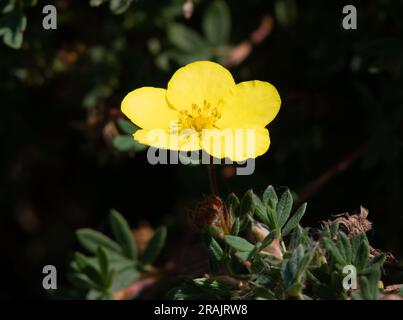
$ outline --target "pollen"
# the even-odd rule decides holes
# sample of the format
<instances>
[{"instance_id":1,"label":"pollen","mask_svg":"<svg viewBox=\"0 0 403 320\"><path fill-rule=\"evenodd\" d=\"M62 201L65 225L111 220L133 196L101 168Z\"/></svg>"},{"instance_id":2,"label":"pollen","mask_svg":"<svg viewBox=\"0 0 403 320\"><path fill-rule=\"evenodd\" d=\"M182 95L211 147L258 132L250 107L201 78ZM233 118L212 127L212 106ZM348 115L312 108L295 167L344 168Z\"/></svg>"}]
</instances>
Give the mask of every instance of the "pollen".
<instances>
[{"instance_id":1,"label":"pollen","mask_svg":"<svg viewBox=\"0 0 403 320\"><path fill-rule=\"evenodd\" d=\"M221 115L216 108L211 107L210 102L209 104L205 99L201 108L197 104L193 103L191 107L191 112L184 110L179 113L179 123L182 129L193 129L199 132L204 129L211 129L215 127L216 121L220 119Z\"/></svg>"}]
</instances>

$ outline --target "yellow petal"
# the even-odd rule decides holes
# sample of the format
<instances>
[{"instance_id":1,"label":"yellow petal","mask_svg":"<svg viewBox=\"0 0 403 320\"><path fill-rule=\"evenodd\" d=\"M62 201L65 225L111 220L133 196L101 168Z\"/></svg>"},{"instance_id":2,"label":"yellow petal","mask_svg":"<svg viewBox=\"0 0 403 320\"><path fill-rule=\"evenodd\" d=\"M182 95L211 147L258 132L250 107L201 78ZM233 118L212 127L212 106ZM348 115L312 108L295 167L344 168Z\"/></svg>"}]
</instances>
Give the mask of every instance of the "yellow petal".
<instances>
[{"instance_id":1,"label":"yellow petal","mask_svg":"<svg viewBox=\"0 0 403 320\"><path fill-rule=\"evenodd\" d=\"M234 80L230 72L219 64L207 61L198 61L187 65L177 70L172 77L168 84L167 93L167 98L172 108L180 111L184 110L191 111L192 104L195 104L199 107L203 107L205 101L209 103L214 108L220 108L222 103L222 97L228 93L235 84Z\"/></svg>"},{"instance_id":2,"label":"yellow petal","mask_svg":"<svg viewBox=\"0 0 403 320\"><path fill-rule=\"evenodd\" d=\"M195 151L201 149L200 135L195 131L190 129L188 130L182 130L181 134L173 134L161 129L152 129L150 130L139 130L135 132L133 136L135 140L136 140L143 144L151 146L156 148L173 150L178 151Z\"/></svg>"},{"instance_id":3,"label":"yellow petal","mask_svg":"<svg viewBox=\"0 0 403 320\"><path fill-rule=\"evenodd\" d=\"M202 148L211 155L217 158L228 158L231 160L236 162L243 161L250 158L255 158L267 152L270 145L270 139L268 130L265 128L239 128L235 129L228 128L220 130L216 129L203 131L202 142Z\"/></svg>"},{"instance_id":4,"label":"yellow petal","mask_svg":"<svg viewBox=\"0 0 403 320\"><path fill-rule=\"evenodd\" d=\"M216 123L217 127L222 128L237 128L260 127L264 127L274 119L278 112L280 107L281 101L279 94L275 87L269 83L255 80L256 81L248 81L237 84L224 99L224 104L221 112L222 116Z\"/></svg>"},{"instance_id":5,"label":"yellow petal","mask_svg":"<svg viewBox=\"0 0 403 320\"><path fill-rule=\"evenodd\" d=\"M165 89L150 87L143 87L133 91L126 95L126 96L122 102L121 107L122 112L136 125L141 128L147 129L160 128L166 130L170 128L172 123L177 123L178 119L178 113L174 110L170 108L166 100L166 91Z\"/></svg>"}]
</instances>

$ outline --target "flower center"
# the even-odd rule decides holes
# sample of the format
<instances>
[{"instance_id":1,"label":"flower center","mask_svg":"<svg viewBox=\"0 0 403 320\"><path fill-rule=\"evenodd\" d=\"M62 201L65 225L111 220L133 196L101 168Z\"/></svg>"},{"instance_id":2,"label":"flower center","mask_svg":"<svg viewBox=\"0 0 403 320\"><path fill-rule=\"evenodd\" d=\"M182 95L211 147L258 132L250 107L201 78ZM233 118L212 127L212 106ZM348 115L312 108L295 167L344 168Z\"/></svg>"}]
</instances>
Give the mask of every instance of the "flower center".
<instances>
[{"instance_id":1,"label":"flower center","mask_svg":"<svg viewBox=\"0 0 403 320\"><path fill-rule=\"evenodd\" d=\"M179 123L182 129L186 129L190 128L200 132L203 129L209 129L214 128L215 122L220 119L221 115L216 108L212 108L210 104L205 99L204 101L203 107L200 107L194 103L192 105L192 109L190 113L184 110L179 112Z\"/></svg>"}]
</instances>

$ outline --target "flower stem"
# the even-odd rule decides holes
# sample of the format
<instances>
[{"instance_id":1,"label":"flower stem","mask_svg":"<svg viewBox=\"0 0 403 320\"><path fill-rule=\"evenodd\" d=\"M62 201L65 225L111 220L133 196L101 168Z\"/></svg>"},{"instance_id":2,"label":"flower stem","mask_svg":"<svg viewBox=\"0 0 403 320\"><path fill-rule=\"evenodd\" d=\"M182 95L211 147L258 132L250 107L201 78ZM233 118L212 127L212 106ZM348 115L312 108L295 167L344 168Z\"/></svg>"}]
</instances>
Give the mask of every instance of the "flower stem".
<instances>
[{"instance_id":1,"label":"flower stem","mask_svg":"<svg viewBox=\"0 0 403 320\"><path fill-rule=\"evenodd\" d=\"M207 168L208 170L209 179L210 183L210 187L211 191L214 196L219 196L217 185L215 167L213 163L209 163Z\"/></svg>"}]
</instances>

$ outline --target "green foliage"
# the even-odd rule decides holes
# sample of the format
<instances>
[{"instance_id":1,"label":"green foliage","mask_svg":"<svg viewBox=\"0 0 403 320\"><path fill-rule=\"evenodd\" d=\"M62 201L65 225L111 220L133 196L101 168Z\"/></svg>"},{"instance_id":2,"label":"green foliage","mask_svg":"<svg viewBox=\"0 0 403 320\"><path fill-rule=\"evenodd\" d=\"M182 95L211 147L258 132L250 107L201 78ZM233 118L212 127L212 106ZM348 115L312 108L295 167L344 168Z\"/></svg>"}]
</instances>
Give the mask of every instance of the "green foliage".
<instances>
[{"instance_id":1,"label":"green foliage","mask_svg":"<svg viewBox=\"0 0 403 320\"><path fill-rule=\"evenodd\" d=\"M9 0L0 4L0 37L3 37L4 44L12 48L17 49L21 47L23 40L23 34L25 30L27 23L27 19L24 13L24 8L36 5L36 1L25 1Z\"/></svg>"},{"instance_id":2,"label":"green foliage","mask_svg":"<svg viewBox=\"0 0 403 320\"><path fill-rule=\"evenodd\" d=\"M246 240L240 237L230 235L226 235L228 236L225 236L225 242L233 248L239 251L244 252L248 252L252 250L253 250L254 246Z\"/></svg>"},{"instance_id":3,"label":"green foliage","mask_svg":"<svg viewBox=\"0 0 403 320\"><path fill-rule=\"evenodd\" d=\"M285 291L288 296L300 296L302 290L304 286L302 282L303 278L306 274L307 269L316 251L305 252L305 248L303 245L299 245L292 253L291 257L283 262L281 266L281 274Z\"/></svg>"},{"instance_id":4,"label":"green foliage","mask_svg":"<svg viewBox=\"0 0 403 320\"><path fill-rule=\"evenodd\" d=\"M131 151L136 152L140 152L145 150L148 147L134 140L133 135L139 128L129 121L124 119L119 119L117 122L118 127L124 134L119 135L113 138L113 145L118 151L123 152L129 152Z\"/></svg>"},{"instance_id":5,"label":"green foliage","mask_svg":"<svg viewBox=\"0 0 403 320\"><path fill-rule=\"evenodd\" d=\"M227 198L226 201L226 206L232 216L237 217L239 216L239 210L240 202L238 198L234 193L230 193Z\"/></svg>"},{"instance_id":6,"label":"green foliage","mask_svg":"<svg viewBox=\"0 0 403 320\"><path fill-rule=\"evenodd\" d=\"M205 278L200 278L192 279L187 278L183 279L180 279L180 288L174 288L166 295L170 298L177 300L202 300L225 299L229 299L231 290L234 287L217 280Z\"/></svg>"},{"instance_id":7,"label":"green foliage","mask_svg":"<svg viewBox=\"0 0 403 320\"><path fill-rule=\"evenodd\" d=\"M231 27L231 19L228 7L224 1L217 0L212 2L212 3L206 12L202 24L204 33L207 39L211 44L216 45L228 44L230 35Z\"/></svg>"},{"instance_id":8,"label":"green foliage","mask_svg":"<svg viewBox=\"0 0 403 320\"><path fill-rule=\"evenodd\" d=\"M287 222L282 230L282 235L285 236L289 234L292 230L298 226L300 221L305 213L306 208L307 204L305 203L303 203L297 210L294 215L290 218L288 222Z\"/></svg>"},{"instance_id":9,"label":"green foliage","mask_svg":"<svg viewBox=\"0 0 403 320\"><path fill-rule=\"evenodd\" d=\"M124 135L119 135L113 138L113 145L118 151L123 152L130 152L128 151L140 152L146 149L148 147L134 140L132 136Z\"/></svg>"},{"instance_id":10,"label":"green foliage","mask_svg":"<svg viewBox=\"0 0 403 320\"><path fill-rule=\"evenodd\" d=\"M113 299L114 293L127 287L146 273L153 269L152 265L158 257L165 243L167 231L165 227L160 227L149 242L143 254L139 256L137 248L131 231L127 222L120 213L115 210L111 210L110 219L111 230L115 240L101 233L91 229L81 229L77 231L77 239L86 251L93 255L89 256L77 252L71 264L71 271L68 276L71 282L76 288L80 288L86 291L87 299Z\"/></svg>"},{"instance_id":11,"label":"green foliage","mask_svg":"<svg viewBox=\"0 0 403 320\"><path fill-rule=\"evenodd\" d=\"M84 248L89 252L95 254L97 250L100 245L106 249L119 254L123 253L121 247L114 241L101 233L91 229L81 229L77 231L77 237L79 241L83 248Z\"/></svg>"},{"instance_id":12,"label":"green foliage","mask_svg":"<svg viewBox=\"0 0 403 320\"><path fill-rule=\"evenodd\" d=\"M364 232L350 239L342 232L338 232L337 236L337 240L331 240L326 234L322 240L322 242L330 257L330 263L334 263L334 268L341 272L344 266L351 265L356 268L359 279L359 284L361 289L360 293L355 293L351 296L355 299L359 299L374 300L378 299L379 293L378 284L381 278L381 268L385 260L384 254L380 254L369 260L369 242Z\"/></svg>"},{"instance_id":13,"label":"green foliage","mask_svg":"<svg viewBox=\"0 0 403 320\"><path fill-rule=\"evenodd\" d=\"M229 234L223 234L224 226L214 226L221 231L212 230L213 226L202 229L210 264L210 273L207 277L193 279L186 277L177 278L167 297L175 299L337 299L377 300L380 294L381 269L385 260L384 253L370 258L369 251L369 242L364 232L351 236L343 232L336 221L324 224L322 228L311 233L311 229L302 227L300 221L306 209L305 202L292 214L293 199L290 191L286 189L279 197L271 185L264 191L262 199L251 190L247 191L240 202L235 193L228 196L225 209L230 215L231 226ZM77 252L71 265L72 271L69 276L73 285L87 291L87 299L112 299L117 290L121 290L152 269L166 241L166 227L161 227L156 230L143 253L139 255L128 224L121 214L111 209L110 222L113 239L99 232L89 229L81 229L77 231L77 237L80 243L92 257ZM346 266L355 270L358 288L352 290L343 287Z\"/></svg>"},{"instance_id":14,"label":"green foliage","mask_svg":"<svg viewBox=\"0 0 403 320\"><path fill-rule=\"evenodd\" d=\"M305 212L306 208L306 203L303 203L290 219L290 215L293 204L293 199L290 191L287 189L283 192L279 199L272 186L270 186L264 191L262 200L250 190L245 195L242 202L245 202L243 212L252 212L257 219L265 224L272 230L282 236L287 236L293 229L297 227Z\"/></svg>"},{"instance_id":15,"label":"green foliage","mask_svg":"<svg viewBox=\"0 0 403 320\"><path fill-rule=\"evenodd\" d=\"M97 7L105 3L109 3L109 7L111 11L112 12L118 15L123 13L129 8L133 1L134 0L90 0L90 5L96 7Z\"/></svg>"},{"instance_id":16,"label":"green foliage","mask_svg":"<svg viewBox=\"0 0 403 320\"><path fill-rule=\"evenodd\" d=\"M277 218L278 224L280 228L284 226L284 225L287 221L291 212L293 201L291 193L288 189L281 195L279 202L278 202L276 211L277 213Z\"/></svg>"},{"instance_id":17,"label":"green foliage","mask_svg":"<svg viewBox=\"0 0 403 320\"><path fill-rule=\"evenodd\" d=\"M133 236L130 228L128 224L121 214L115 210L111 210L110 221L111 226L113 234L115 238L122 248L125 256L130 259L136 261L138 257L137 249L135 244L133 240Z\"/></svg>"},{"instance_id":18,"label":"green foliage","mask_svg":"<svg viewBox=\"0 0 403 320\"><path fill-rule=\"evenodd\" d=\"M203 39L198 33L187 27L181 24L177 23L172 23L169 28L167 36L170 41L174 45L180 50L185 53L190 53L195 52L193 53L202 54L205 50L204 54L208 54L206 48L206 44Z\"/></svg>"},{"instance_id":19,"label":"green foliage","mask_svg":"<svg viewBox=\"0 0 403 320\"><path fill-rule=\"evenodd\" d=\"M166 61L172 60L179 65L183 65L198 60L212 60L223 61L229 49L229 44L231 29L231 18L229 8L226 2L222 0L213 0L205 11L202 18L202 27L203 35L182 23L171 21L166 25L167 34L167 38L171 46L169 49L163 52L158 52L157 62L164 70L166 67Z\"/></svg>"},{"instance_id":20,"label":"green foliage","mask_svg":"<svg viewBox=\"0 0 403 320\"><path fill-rule=\"evenodd\" d=\"M381 269L385 259L383 253L370 259L368 240L364 232L351 237L341 231L338 223L334 222L312 233L310 228L301 227L300 222L306 210L305 202L292 214L293 201L291 193L287 188L279 197L273 187L269 186L264 192L261 200L252 190L247 191L240 202L235 194L230 194L226 200L227 209L236 225L242 225L244 228L233 227L230 234L213 238L208 232L205 237L211 264L211 273L208 278L188 279L179 279L168 295L175 299L200 299L205 298L228 299L378 299L380 291L378 285L381 278ZM358 289L352 291L342 285L346 276L344 266L353 266L356 270Z\"/></svg>"},{"instance_id":21,"label":"green foliage","mask_svg":"<svg viewBox=\"0 0 403 320\"><path fill-rule=\"evenodd\" d=\"M161 227L156 230L156 231L154 235L151 239L148 245L140 259L141 263L148 265L153 264L159 255L165 243L167 232L167 231L166 227Z\"/></svg>"},{"instance_id":22,"label":"green foliage","mask_svg":"<svg viewBox=\"0 0 403 320\"><path fill-rule=\"evenodd\" d=\"M219 264L223 262L225 258L225 254L221 246L220 245L213 237L206 233L205 235L204 233L204 239L207 249L209 257L209 261L210 269L216 271L218 270Z\"/></svg>"}]
</instances>

